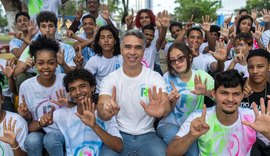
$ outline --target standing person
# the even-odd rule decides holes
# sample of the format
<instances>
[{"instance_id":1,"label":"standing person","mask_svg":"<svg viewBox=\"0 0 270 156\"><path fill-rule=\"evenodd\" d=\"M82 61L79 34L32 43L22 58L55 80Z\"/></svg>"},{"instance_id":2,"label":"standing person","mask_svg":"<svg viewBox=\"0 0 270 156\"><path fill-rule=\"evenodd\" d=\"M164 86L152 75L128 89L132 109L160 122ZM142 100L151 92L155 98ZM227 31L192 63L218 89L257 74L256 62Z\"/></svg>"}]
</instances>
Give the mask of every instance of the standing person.
<instances>
[{"instance_id":1,"label":"standing person","mask_svg":"<svg viewBox=\"0 0 270 156\"><path fill-rule=\"evenodd\" d=\"M270 70L270 53L263 49L256 49L251 51L247 57L247 69L249 73L249 79L246 81L245 90L246 97L242 100L241 105L241 107L248 108L252 109L252 104L254 101L257 105L258 110L262 110L259 102L262 97L265 101L267 109L270 106L266 104L269 102L268 95L270 95L270 84L267 82L268 78L268 74ZM260 134L257 134L257 139L254 145L253 146L251 153L252 156L262 155L263 156L270 155L270 149L269 147L270 141Z\"/></svg>"},{"instance_id":2,"label":"standing person","mask_svg":"<svg viewBox=\"0 0 270 156\"><path fill-rule=\"evenodd\" d=\"M63 87L63 80L64 74L60 73L55 73L58 64L57 61L57 54L59 50L59 44L54 40L50 39L45 36L41 36L30 45L29 49L30 55L34 58L35 66L39 74L37 76L30 78L23 82L20 88L19 93L19 106L18 111L24 118L28 120L29 125L28 125L30 133L28 135L25 141L25 147L27 152L29 156L42 156L42 152L43 146L47 150L50 156L64 156L64 138L60 131L54 128L49 125L51 123L43 122L50 118L54 110L60 108L59 106L51 102L52 99L56 100L58 95L57 96L56 92Z\"/></svg>"},{"instance_id":3,"label":"standing person","mask_svg":"<svg viewBox=\"0 0 270 156\"><path fill-rule=\"evenodd\" d=\"M239 107L244 95L243 91L244 89L244 81L242 76L235 70L229 70L216 74L215 79L215 86L212 95L216 102L216 106L206 109L206 106L201 110L195 112L190 115L181 127L175 138L168 147L167 151L167 155L171 156L176 155L183 155L194 141L198 140L199 152L200 155L213 155L217 154L222 155L250 155L252 146L256 140L256 131L245 125L250 125L250 122L258 123L263 118L269 118L261 116L265 116L265 108L262 109L263 113L259 116L258 110L254 107L255 113L252 110ZM262 97L260 103L264 106L264 100ZM265 132L265 130L259 130L259 132Z\"/></svg>"},{"instance_id":4,"label":"standing person","mask_svg":"<svg viewBox=\"0 0 270 156\"><path fill-rule=\"evenodd\" d=\"M118 32L118 30L110 17L110 14L108 6L104 4L100 5L100 0L86 0L86 6L88 10L88 13L83 14L83 11L81 7L79 11L78 9L76 12L76 17L73 22L71 26L70 25L69 30L72 30L74 33L77 32L82 25L82 17L89 14L95 17L96 19L96 23L99 27L100 26L110 25L117 34ZM101 9L99 12L99 8L101 7Z\"/></svg>"},{"instance_id":5,"label":"standing person","mask_svg":"<svg viewBox=\"0 0 270 156\"><path fill-rule=\"evenodd\" d=\"M78 70L74 70L67 74L64 78L63 82L67 91L73 100L74 104L73 106L57 110L53 113L53 118L48 119L43 121L47 123L54 121L52 126L60 130L64 136L66 144L66 156L83 155L86 153L89 155L93 155L110 156L117 155L122 149L122 141L117 124L115 118L105 122L98 118L96 114L95 104L91 102L93 97L92 96L94 92L95 88L95 79L93 75L88 71L84 69L80 69ZM60 95L59 99L65 98L60 90Z\"/></svg>"},{"instance_id":6,"label":"standing person","mask_svg":"<svg viewBox=\"0 0 270 156\"><path fill-rule=\"evenodd\" d=\"M2 89L0 85L0 124L1 128L0 145L1 149L0 150L2 154L2 155L13 156L26 156L26 154L24 146L24 142L26 137L28 133L28 129L26 121L19 115L15 113L7 111L3 111L2 108L3 103L4 105L4 97L2 94Z\"/></svg>"},{"instance_id":7,"label":"standing person","mask_svg":"<svg viewBox=\"0 0 270 156\"><path fill-rule=\"evenodd\" d=\"M120 54L120 43L119 38L117 35L109 25L104 26L100 27L96 35L94 43L94 50L96 54L92 57L90 59L85 65L85 69L89 70L95 77L97 82L97 88L96 93L99 93L100 89L100 84L103 78L120 67L122 65L123 59L122 61L122 57Z\"/></svg>"},{"instance_id":8,"label":"standing person","mask_svg":"<svg viewBox=\"0 0 270 156\"><path fill-rule=\"evenodd\" d=\"M169 98L171 105L173 109L171 113L160 121L157 130L157 132L163 139L168 145L173 138L174 138L180 127L186 119L190 114L198 109L202 109L204 101L204 96L211 97L211 91L214 86L214 80L209 74L204 71L191 69L192 57L190 49L183 43L178 43L176 42L170 47L167 55L168 63L168 72L164 74L163 78L165 79L167 86L167 90L169 94Z\"/></svg>"},{"instance_id":9,"label":"standing person","mask_svg":"<svg viewBox=\"0 0 270 156\"><path fill-rule=\"evenodd\" d=\"M167 99L166 84L162 77L157 73L149 69L144 67L141 63L144 54L145 44L145 39L143 34L138 30L128 30L121 38L121 53L123 57L123 66L111 73L101 81L99 98L97 108L99 117L104 120L108 120L115 116L123 139L124 146L121 155L125 156L129 154L134 154L152 156L165 156L166 143L159 138L156 134L153 125L155 118L159 118L168 114L171 110L170 105Z\"/></svg>"}]
</instances>

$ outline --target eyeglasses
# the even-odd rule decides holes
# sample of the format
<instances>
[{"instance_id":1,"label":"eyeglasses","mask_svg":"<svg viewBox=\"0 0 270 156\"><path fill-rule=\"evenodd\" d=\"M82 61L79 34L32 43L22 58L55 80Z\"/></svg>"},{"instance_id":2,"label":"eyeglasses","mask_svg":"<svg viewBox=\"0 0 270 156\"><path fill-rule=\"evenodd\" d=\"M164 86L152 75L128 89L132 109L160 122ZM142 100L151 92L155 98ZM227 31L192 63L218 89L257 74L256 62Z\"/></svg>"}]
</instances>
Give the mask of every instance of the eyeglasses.
<instances>
[{"instance_id":1,"label":"eyeglasses","mask_svg":"<svg viewBox=\"0 0 270 156\"><path fill-rule=\"evenodd\" d=\"M186 57L187 56L182 55L184 56L179 56L174 59L168 60L171 62L169 63L173 65L176 64L176 62L177 62L181 63L185 61Z\"/></svg>"}]
</instances>

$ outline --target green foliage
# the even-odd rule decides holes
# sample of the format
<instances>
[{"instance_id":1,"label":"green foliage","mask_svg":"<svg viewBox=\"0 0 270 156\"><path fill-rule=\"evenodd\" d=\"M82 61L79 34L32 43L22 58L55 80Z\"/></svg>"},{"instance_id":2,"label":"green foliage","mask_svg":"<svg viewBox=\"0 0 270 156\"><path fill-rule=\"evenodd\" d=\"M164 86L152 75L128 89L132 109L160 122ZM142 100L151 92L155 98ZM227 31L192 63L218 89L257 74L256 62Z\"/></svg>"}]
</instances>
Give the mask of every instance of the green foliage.
<instances>
[{"instance_id":1,"label":"green foliage","mask_svg":"<svg viewBox=\"0 0 270 156\"><path fill-rule=\"evenodd\" d=\"M176 0L175 3L179 3L181 5L178 7L176 7L175 12L176 16L181 20L179 21L183 21L188 22L191 17L193 13L194 17L193 21L199 23L203 22L202 21L202 16L207 15L208 15L214 20L217 18L216 13L217 9L220 8L220 1L216 0L212 1L206 0Z\"/></svg>"},{"instance_id":2,"label":"green foliage","mask_svg":"<svg viewBox=\"0 0 270 156\"><path fill-rule=\"evenodd\" d=\"M250 11L253 9L262 10L263 8L266 9L270 9L270 1L268 0L247 0L246 3L246 9Z\"/></svg>"},{"instance_id":3,"label":"green foliage","mask_svg":"<svg viewBox=\"0 0 270 156\"><path fill-rule=\"evenodd\" d=\"M0 3L0 27L3 27L8 25L7 19L4 17L2 15L3 9L2 11L2 6Z\"/></svg>"}]
</instances>

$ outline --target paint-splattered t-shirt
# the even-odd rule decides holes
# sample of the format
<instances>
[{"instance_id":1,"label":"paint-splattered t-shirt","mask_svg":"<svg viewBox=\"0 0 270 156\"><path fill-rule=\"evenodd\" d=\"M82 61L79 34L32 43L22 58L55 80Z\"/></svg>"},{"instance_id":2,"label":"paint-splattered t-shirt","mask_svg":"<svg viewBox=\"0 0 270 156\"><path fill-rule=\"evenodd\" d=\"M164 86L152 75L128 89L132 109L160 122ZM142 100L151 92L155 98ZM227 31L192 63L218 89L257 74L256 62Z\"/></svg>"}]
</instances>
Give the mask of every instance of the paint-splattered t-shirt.
<instances>
[{"instance_id":1,"label":"paint-splattered t-shirt","mask_svg":"<svg viewBox=\"0 0 270 156\"><path fill-rule=\"evenodd\" d=\"M237 121L233 124L229 126L222 125L218 120L216 114L216 107L212 107L207 109L206 118L206 122L210 127L209 131L205 134L199 137L198 140L199 151L201 156L241 156L245 156L250 155L251 150L252 146L256 140L256 131L255 131L249 127L242 125L242 121L254 122L255 116L252 110L244 108L239 108L238 111L239 113ZM190 115L181 127L176 136L182 137L186 135L190 130L190 125L192 121L196 118L201 116L203 110L198 110Z\"/></svg>"}]
</instances>

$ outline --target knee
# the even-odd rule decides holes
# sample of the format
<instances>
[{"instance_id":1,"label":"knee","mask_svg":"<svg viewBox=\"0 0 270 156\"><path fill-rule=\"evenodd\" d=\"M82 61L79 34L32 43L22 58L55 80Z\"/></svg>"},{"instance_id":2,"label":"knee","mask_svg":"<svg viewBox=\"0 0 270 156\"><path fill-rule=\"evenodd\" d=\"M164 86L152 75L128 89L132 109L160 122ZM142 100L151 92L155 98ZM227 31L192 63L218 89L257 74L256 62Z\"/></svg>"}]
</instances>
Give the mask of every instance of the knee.
<instances>
[{"instance_id":1,"label":"knee","mask_svg":"<svg viewBox=\"0 0 270 156\"><path fill-rule=\"evenodd\" d=\"M25 140L24 144L26 149L31 149L42 148L43 146L42 142L43 136L34 132L29 134L28 135Z\"/></svg>"},{"instance_id":2,"label":"knee","mask_svg":"<svg viewBox=\"0 0 270 156\"><path fill-rule=\"evenodd\" d=\"M54 147L56 145L62 144L63 146L64 142L64 138L61 132L59 131L60 132L56 131L54 131L47 133L44 137L43 142L44 146L49 147Z\"/></svg>"}]
</instances>

